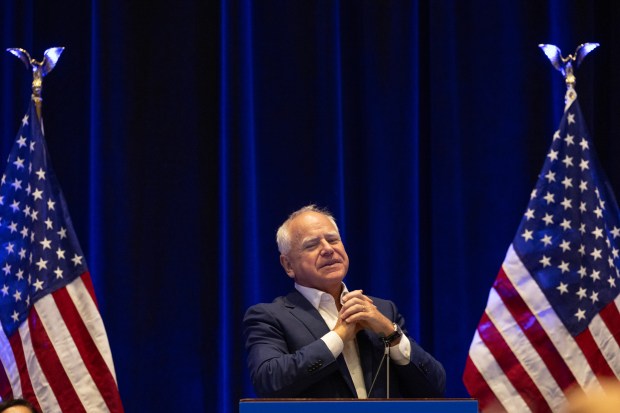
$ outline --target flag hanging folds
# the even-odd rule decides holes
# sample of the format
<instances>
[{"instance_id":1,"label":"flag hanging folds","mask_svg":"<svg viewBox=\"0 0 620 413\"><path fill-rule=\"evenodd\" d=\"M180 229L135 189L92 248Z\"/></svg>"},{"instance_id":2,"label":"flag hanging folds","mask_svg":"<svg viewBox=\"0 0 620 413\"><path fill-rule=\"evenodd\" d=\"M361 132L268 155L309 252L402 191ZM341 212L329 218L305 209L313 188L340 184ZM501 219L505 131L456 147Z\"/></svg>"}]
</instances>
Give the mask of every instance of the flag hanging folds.
<instances>
[{"instance_id":1,"label":"flag hanging folds","mask_svg":"<svg viewBox=\"0 0 620 413\"><path fill-rule=\"evenodd\" d=\"M7 160L6 169L0 183L0 323L2 327L0 331L0 394L2 398L25 398L45 412L123 412L107 336L97 306L93 288L85 259L75 234L63 195L51 167L43 134L42 125L32 101Z\"/></svg>"},{"instance_id":2,"label":"flag hanging folds","mask_svg":"<svg viewBox=\"0 0 620 413\"><path fill-rule=\"evenodd\" d=\"M620 229L618 207L597 160L576 96L572 87L567 94L567 106L522 220L491 290L486 307L472 341L463 377L464 383L471 396L477 398L482 412L557 412L565 405L567 392L600 387L600 379L607 377L620 377L620 300L619 245Z\"/></svg>"}]
</instances>

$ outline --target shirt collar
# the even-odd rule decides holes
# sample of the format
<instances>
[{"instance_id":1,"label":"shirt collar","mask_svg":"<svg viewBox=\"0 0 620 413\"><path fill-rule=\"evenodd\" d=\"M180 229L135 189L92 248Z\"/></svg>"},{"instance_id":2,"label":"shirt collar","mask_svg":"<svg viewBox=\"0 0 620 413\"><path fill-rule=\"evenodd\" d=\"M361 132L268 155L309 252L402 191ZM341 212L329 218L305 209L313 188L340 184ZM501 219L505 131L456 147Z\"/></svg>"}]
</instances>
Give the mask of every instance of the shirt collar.
<instances>
[{"instance_id":1,"label":"shirt collar","mask_svg":"<svg viewBox=\"0 0 620 413\"><path fill-rule=\"evenodd\" d=\"M331 297L328 293L314 288L308 287L303 286L295 283L295 287L311 304L314 308L318 310L321 300L324 295ZM342 283L343 288L342 289L341 298L349 292L345 284Z\"/></svg>"}]
</instances>

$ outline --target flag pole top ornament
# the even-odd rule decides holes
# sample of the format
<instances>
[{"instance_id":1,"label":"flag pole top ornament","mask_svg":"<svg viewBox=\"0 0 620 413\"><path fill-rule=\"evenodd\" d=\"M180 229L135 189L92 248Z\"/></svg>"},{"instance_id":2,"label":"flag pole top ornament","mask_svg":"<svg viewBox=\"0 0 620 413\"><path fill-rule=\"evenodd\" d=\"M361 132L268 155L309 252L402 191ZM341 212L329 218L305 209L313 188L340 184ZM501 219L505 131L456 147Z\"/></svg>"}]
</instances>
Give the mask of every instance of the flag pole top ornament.
<instances>
[{"instance_id":1,"label":"flag pole top ornament","mask_svg":"<svg viewBox=\"0 0 620 413\"><path fill-rule=\"evenodd\" d=\"M589 53L600 45L599 43L583 43L577 47L574 55L569 55L566 57L561 56L561 51L557 46L550 44L540 44L539 46L543 51L550 61L554 68L561 72L565 79L567 90L565 100L566 108L576 99L576 93L574 87L576 83L576 79L574 74L574 70L577 69L583 60Z\"/></svg>"},{"instance_id":2,"label":"flag pole top ornament","mask_svg":"<svg viewBox=\"0 0 620 413\"><path fill-rule=\"evenodd\" d=\"M42 61L37 61L31 58L29 54L26 50L19 48L9 48L6 50L21 60L25 65L27 69L31 69L33 74L32 87L32 99L34 100L39 120L41 117L42 90L43 78L52 71L65 47L54 47L46 50Z\"/></svg>"}]
</instances>

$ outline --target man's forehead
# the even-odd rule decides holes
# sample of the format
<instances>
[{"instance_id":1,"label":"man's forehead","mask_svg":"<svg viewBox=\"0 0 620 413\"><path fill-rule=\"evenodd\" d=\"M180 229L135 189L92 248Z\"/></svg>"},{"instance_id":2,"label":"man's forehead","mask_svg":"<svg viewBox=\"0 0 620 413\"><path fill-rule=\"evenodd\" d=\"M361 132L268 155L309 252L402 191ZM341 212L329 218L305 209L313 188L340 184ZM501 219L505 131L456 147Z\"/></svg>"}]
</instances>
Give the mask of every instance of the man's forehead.
<instances>
[{"instance_id":1,"label":"man's forehead","mask_svg":"<svg viewBox=\"0 0 620 413\"><path fill-rule=\"evenodd\" d=\"M324 238L322 237L329 238L335 238L339 237L339 233L335 230L330 230L332 231L319 231L308 234L302 235L302 239L301 240L302 242L306 242L314 240Z\"/></svg>"},{"instance_id":2,"label":"man's forehead","mask_svg":"<svg viewBox=\"0 0 620 413\"><path fill-rule=\"evenodd\" d=\"M330 233L334 234L338 234L337 228L333 223L326 215L314 212L306 212L296 217L291 223L291 230L296 236L300 237L317 236L321 234L326 234Z\"/></svg>"}]
</instances>

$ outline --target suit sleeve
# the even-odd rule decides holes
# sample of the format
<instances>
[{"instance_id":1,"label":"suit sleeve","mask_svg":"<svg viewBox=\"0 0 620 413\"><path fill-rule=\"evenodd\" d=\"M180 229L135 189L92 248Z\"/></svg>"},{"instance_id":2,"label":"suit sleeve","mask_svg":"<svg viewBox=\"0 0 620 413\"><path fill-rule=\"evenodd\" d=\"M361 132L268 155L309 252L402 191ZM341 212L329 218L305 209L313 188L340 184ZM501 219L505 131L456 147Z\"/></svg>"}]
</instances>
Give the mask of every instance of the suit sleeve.
<instances>
[{"instance_id":1,"label":"suit sleeve","mask_svg":"<svg viewBox=\"0 0 620 413\"><path fill-rule=\"evenodd\" d=\"M322 339L313 339L306 344L292 343L290 338L283 326L280 317L276 316L268 304L259 304L249 308L244 316L243 326L248 356L248 364L250 375L255 391L259 397L295 397L309 387L334 371L338 368L334 357Z\"/></svg>"},{"instance_id":2,"label":"suit sleeve","mask_svg":"<svg viewBox=\"0 0 620 413\"><path fill-rule=\"evenodd\" d=\"M410 363L402 366L395 364L396 373L399 379L399 383L404 397L418 398L419 397L443 397L445 392L446 378L445 371L441 363L428 353L411 337L407 333L404 319L398 311L394 303L390 302L394 316L393 320L399 325L410 341L411 346Z\"/></svg>"}]
</instances>

